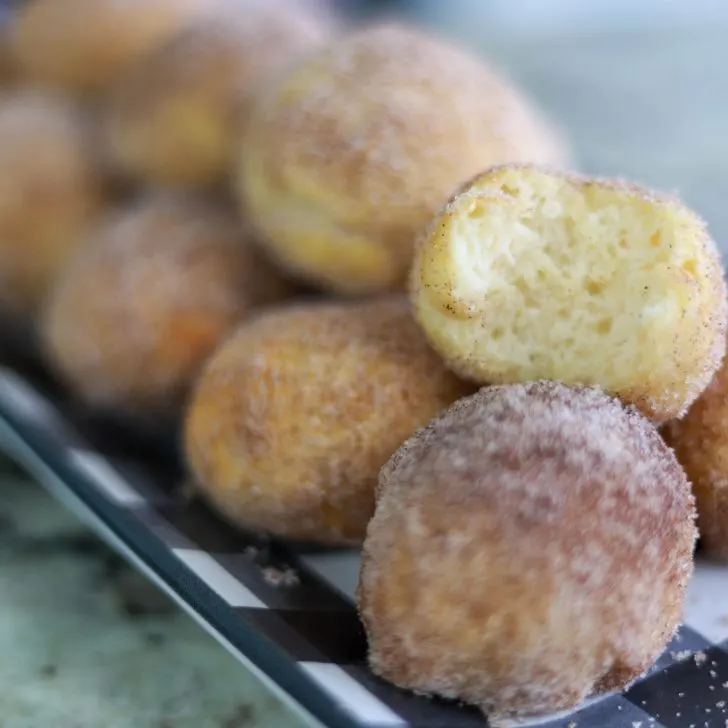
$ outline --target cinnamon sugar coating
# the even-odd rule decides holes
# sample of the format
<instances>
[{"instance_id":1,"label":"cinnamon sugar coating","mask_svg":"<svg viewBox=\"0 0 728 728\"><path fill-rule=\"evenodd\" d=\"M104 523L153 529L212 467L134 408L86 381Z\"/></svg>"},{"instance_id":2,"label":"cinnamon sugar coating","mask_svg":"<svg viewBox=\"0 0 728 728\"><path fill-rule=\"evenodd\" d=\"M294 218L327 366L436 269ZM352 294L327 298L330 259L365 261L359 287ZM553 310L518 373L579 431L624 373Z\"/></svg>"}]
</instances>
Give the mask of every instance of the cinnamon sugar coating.
<instances>
[{"instance_id":1,"label":"cinnamon sugar coating","mask_svg":"<svg viewBox=\"0 0 728 728\"><path fill-rule=\"evenodd\" d=\"M681 622L686 584L691 574L695 535L693 499L685 474L654 428L643 416L596 389L540 382L485 388L455 404L407 442L381 470L377 509L367 531L358 599L370 646L369 660L373 671L401 687L476 704L494 720L537 715L576 707L589 693L622 689L652 665Z\"/></svg>"},{"instance_id":2,"label":"cinnamon sugar coating","mask_svg":"<svg viewBox=\"0 0 728 728\"><path fill-rule=\"evenodd\" d=\"M18 5L10 20L13 53L25 78L34 83L85 96L103 94L146 55L195 22L221 0L29 0Z\"/></svg>"},{"instance_id":3,"label":"cinnamon sugar coating","mask_svg":"<svg viewBox=\"0 0 728 728\"><path fill-rule=\"evenodd\" d=\"M58 274L108 208L109 196L89 138L89 119L81 110L62 95L17 87L5 92L0 102L0 308L26 322L33 319Z\"/></svg>"},{"instance_id":4,"label":"cinnamon sugar coating","mask_svg":"<svg viewBox=\"0 0 728 728\"><path fill-rule=\"evenodd\" d=\"M236 178L239 198L266 239L269 248L292 273L336 293L359 294L403 287L415 238L460 182L492 164L521 161L549 164L568 164L564 142L514 84L479 58L452 43L402 24L387 23L353 30L303 62L262 92L243 140Z\"/></svg>"},{"instance_id":5,"label":"cinnamon sugar coating","mask_svg":"<svg viewBox=\"0 0 728 728\"><path fill-rule=\"evenodd\" d=\"M728 562L728 361L724 360L722 366L716 374L711 383L692 406L684 418L667 423L662 432L669 445L673 447L693 486L698 509L698 527L703 548L709 556Z\"/></svg>"},{"instance_id":6,"label":"cinnamon sugar coating","mask_svg":"<svg viewBox=\"0 0 728 728\"><path fill-rule=\"evenodd\" d=\"M254 247L237 218L226 204L185 195L159 192L128 205L100 227L60 277L45 308L41 329L47 359L61 377L83 401L95 407L145 416L176 415L194 377L211 351L252 309L288 296L289 288Z\"/></svg>"},{"instance_id":7,"label":"cinnamon sugar coating","mask_svg":"<svg viewBox=\"0 0 728 728\"><path fill-rule=\"evenodd\" d=\"M310 52L327 37L331 21L324 14L313 12L298 0L225 0L218 10L177 36L143 61L114 90L104 127L107 152L114 166L134 179L153 184L193 187L220 186L227 183L240 135L259 86L281 67Z\"/></svg>"},{"instance_id":8,"label":"cinnamon sugar coating","mask_svg":"<svg viewBox=\"0 0 728 728\"><path fill-rule=\"evenodd\" d=\"M597 178L545 169L531 164L494 166L461 186L440 211L416 248L409 285L416 317L432 345L458 375L482 384L507 384L544 379L599 387L634 405L657 424L682 415L708 385L723 357L728 306L720 252L703 220L675 196L661 194L624 180Z\"/></svg>"},{"instance_id":9,"label":"cinnamon sugar coating","mask_svg":"<svg viewBox=\"0 0 728 728\"><path fill-rule=\"evenodd\" d=\"M374 507L374 492L380 467L406 438L459 397L473 389L448 373L437 356L430 350L412 318L405 297L397 296L362 303L338 302L293 305L267 312L243 324L211 358L197 385L187 412L185 439L188 464L201 492L225 516L238 525L296 539L338 544L360 544Z\"/></svg>"}]
</instances>

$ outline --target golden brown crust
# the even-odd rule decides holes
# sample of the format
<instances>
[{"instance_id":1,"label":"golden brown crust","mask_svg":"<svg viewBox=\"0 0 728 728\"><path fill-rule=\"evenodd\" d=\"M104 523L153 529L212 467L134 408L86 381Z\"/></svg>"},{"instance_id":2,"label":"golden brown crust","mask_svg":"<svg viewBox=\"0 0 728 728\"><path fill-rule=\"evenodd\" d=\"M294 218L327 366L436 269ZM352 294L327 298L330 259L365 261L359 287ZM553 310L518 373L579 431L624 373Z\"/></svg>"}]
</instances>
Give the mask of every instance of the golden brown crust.
<instances>
[{"instance_id":1,"label":"golden brown crust","mask_svg":"<svg viewBox=\"0 0 728 728\"><path fill-rule=\"evenodd\" d=\"M355 30L314 56L261 95L244 138L237 181L240 196L276 255L297 275L341 293L361 293L402 286L411 257L413 240L459 182L491 164L513 161L567 163L563 143L509 81L457 46L400 24L386 24Z\"/></svg>"},{"instance_id":2,"label":"golden brown crust","mask_svg":"<svg viewBox=\"0 0 728 728\"><path fill-rule=\"evenodd\" d=\"M231 328L253 308L285 296L289 290L250 243L232 211L221 203L179 195L158 193L126 207L100 228L63 274L51 294L41 327L47 357L61 376L84 401L95 407L145 416L176 414L188 387L206 357Z\"/></svg>"},{"instance_id":3,"label":"golden brown crust","mask_svg":"<svg viewBox=\"0 0 728 728\"><path fill-rule=\"evenodd\" d=\"M60 96L28 90L5 91L0 102L0 267L0 307L25 319L33 316L58 272L105 210L107 202L100 171L88 142L87 119L75 106Z\"/></svg>"},{"instance_id":4,"label":"golden brown crust","mask_svg":"<svg viewBox=\"0 0 728 728\"><path fill-rule=\"evenodd\" d=\"M122 82L113 95L106 125L106 144L111 159L122 172L154 184L200 187L226 183L240 126L244 123L258 85L279 68L320 44L327 35L328 23L296 0L270 2L266 0L247 0L242 9L238 3L224 4L219 10L179 35L147 58Z\"/></svg>"},{"instance_id":5,"label":"golden brown crust","mask_svg":"<svg viewBox=\"0 0 728 728\"><path fill-rule=\"evenodd\" d=\"M203 494L228 518L243 527L261 529L290 538L331 543L360 543L373 508L374 490L380 466L409 435L470 388L447 373L418 330L403 296L361 303L320 303L287 307L264 314L244 324L212 357L197 385L187 412L185 437L187 460Z\"/></svg>"},{"instance_id":6,"label":"golden brown crust","mask_svg":"<svg viewBox=\"0 0 728 728\"><path fill-rule=\"evenodd\" d=\"M708 555L728 562L728 364L725 360L711 383L682 419L670 422L663 429L663 434L669 445L673 447L692 484L697 503L699 531L702 545Z\"/></svg>"},{"instance_id":7,"label":"golden brown crust","mask_svg":"<svg viewBox=\"0 0 728 728\"><path fill-rule=\"evenodd\" d=\"M682 415L705 387L721 362L724 351L724 335L728 313L721 257L704 221L675 195L659 193L624 179L596 177L550 169L531 164L505 164L492 167L461 184L416 242L414 261L410 271L409 286L415 314L433 346L459 376L481 383L509 383L542 377L569 382L602 386L628 403L635 404L656 423ZM656 348L644 352L642 372L621 370L613 378L601 377L596 371L578 379L570 379L566 371L531 368L521 376L518 364L507 372L493 372L488 356L488 334L480 324L497 319L489 298L476 289L463 294L456 284L463 268L454 252L454 241L475 206L508 208L514 196L512 180L533 181L544 177L581 191L586 200L611 190L623 196L618 205L642 204L669 212L669 225L684 250L690 248L690 273L682 269L678 253L670 253L654 267L659 275L671 270L674 299L680 301L682 316ZM634 330L622 343L639 340L642 313L639 307L633 312ZM591 350L604 361L614 357L606 342ZM564 310L580 313L583 302L575 297ZM575 268L578 264L578 253L563 264ZM515 283L522 271L515 267L508 271ZM592 246L606 243L586 236ZM521 305L514 297L513 309ZM575 361L589 361L577 355ZM652 359L660 360L660 367Z\"/></svg>"},{"instance_id":8,"label":"golden brown crust","mask_svg":"<svg viewBox=\"0 0 728 728\"><path fill-rule=\"evenodd\" d=\"M74 93L97 94L106 90L144 56L200 17L220 0L51 0L29 0L18 7L11 22L13 51L23 73L31 81Z\"/></svg>"},{"instance_id":9,"label":"golden brown crust","mask_svg":"<svg viewBox=\"0 0 728 728\"><path fill-rule=\"evenodd\" d=\"M409 440L382 469L376 511L368 529L357 601L370 641L370 664L375 672L402 687L477 704L493 718L523 717L573 708L590 693L626 687L654 662L680 623L686 586L691 574L695 535L693 498L681 467L647 419L597 390L544 382L486 388L460 401Z\"/></svg>"},{"instance_id":10,"label":"golden brown crust","mask_svg":"<svg viewBox=\"0 0 728 728\"><path fill-rule=\"evenodd\" d=\"M9 23L7 19L0 17L0 87L6 89L14 86L22 80L19 65L12 48L11 43L11 37Z\"/></svg>"}]
</instances>

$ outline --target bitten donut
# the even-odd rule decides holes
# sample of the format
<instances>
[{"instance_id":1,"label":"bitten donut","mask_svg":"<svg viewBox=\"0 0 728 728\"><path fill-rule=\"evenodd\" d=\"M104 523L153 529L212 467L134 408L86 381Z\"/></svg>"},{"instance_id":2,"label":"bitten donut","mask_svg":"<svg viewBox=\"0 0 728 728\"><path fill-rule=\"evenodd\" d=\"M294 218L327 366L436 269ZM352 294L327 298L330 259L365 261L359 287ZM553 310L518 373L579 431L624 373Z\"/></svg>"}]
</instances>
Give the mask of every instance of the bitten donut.
<instances>
[{"instance_id":1,"label":"bitten donut","mask_svg":"<svg viewBox=\"0 0 728 728\"><path fill-rule=\"evenodd\" d=\"M680 624L695 540L693 499L685 473L646 417L596 389L540 382L487 388L455 404L406 443L381 470L375 516L368 526L358 593L359 607L369 639L369 661L374 672L403 688L471 703L486 712L496 726L501 721L573 709L590 694L622 689L651 666Z\"/></svg>"},{"instance_id":2,"label":"bitten donut","mask_svg":"<svg viewBox=\"0 0 728 728\"><path fill-rule=\"evenodd\" d=\"M723 364L708 387L692 406L684 418L667 423L662 432L669 445L673 447L691 482L696 497L701 544L708 555L728 562L728 360L724 360Z\"/></svg>"},{"instance_id":3,"label":"bitten donut","mask_svg":"<svg viewBox=\"0 0 728 728\"><path fill-rule=\"evenodd\" d=\"M544 378L575 384L599 385L658 421L680 416L704 389L719 366L725 349L726 293L719 253L700 218L677 199L660 195L628 183L563 174L524 165L493 168L464 185L438 215L417 248L411 276L411 292L416 316L432 345L458 374L481 383L512 383Z\"/></svg>"},{"instance_id":4,"label":"bitten donut","mask_svg":"<svg viewBox=\"0 0 728 728\"><path fill-rule=\"evenodd\" d=\"M40 333L49 363L81 400L95 409L144 417L149 416L173 417L178 411L190 383L213 348L251 308L280 299L288 289L250 244L234 213L221 203L180 195L157 193L118 212L93 235L56 283L45 309Z\"/></svg>"},{"instance_id":5,"label":"bitten donut","mask_svg":"<svg viewBox=\"0 0 728 728\"><path fill-rule=\"evenodd\" d=\"M530 161L547 164L565 161L564 144L515 87L476 58L448 42L400 24L382 24L350 32L263 90L244 134L236 180L241 202L281 263L303 279L338 293L359 295L403 286L411 259L413 240L460 182L491 164L515 161Z\"/></svg>"},{"instance_id":6,"label":"bitten donut","mask_svg":"<svg viewBox=\"0 0 728 728\"><path fill-rule=\"evenodd\" d=\"M11 28L14 54L23 73L31 81L73 93L88 95L103 92L147 54L197 19L219 0L26 0L12 13Z\"/></svg>"},{"instance_id":7,"label":"bitten donut","mask_svg":"<svg viewBox=\"0 0 728 728\"><path fill-rule=\"evenodd\" d=\"M279 67L306 53L324 40L327 26L321 15L309 13L299 0L247 0L243 2L230 0L219 11L183 33L139 64L114 93L105 128L109 158L118 169L132 177L154 184L194 187L217 185L227 181L239 133L258 85Z\"/></svg>"},{"instance_id":8,"label":"bitten donut","mask_svg":"<svg viewBox=\"0 0 728 728\"><path fill-rule=\"evenodd\" d=\"M90 229L97 223L107 206L101 172L87 141L87 119L73 104L56 95L24 90L4 92L0 100L0 310L25 320L33 316L59 271Z\"/></svg>"},{"instance_id":9,"label":"bitten donut","mask_svg":"<svg viewBox=\"0 0 728 728\"><path fill-rule=\"evenodd\" d=\"M402 296L360 303L307 303L265 313L243 324L213 355L196 386L187 412L185 441L188 464L201 493L228 519L243 527L300 540L334 544L360 543L374 504L374 491L380 467L405 439L469 389L448 372L426 344Z\"/></svg>"}]
</instances>

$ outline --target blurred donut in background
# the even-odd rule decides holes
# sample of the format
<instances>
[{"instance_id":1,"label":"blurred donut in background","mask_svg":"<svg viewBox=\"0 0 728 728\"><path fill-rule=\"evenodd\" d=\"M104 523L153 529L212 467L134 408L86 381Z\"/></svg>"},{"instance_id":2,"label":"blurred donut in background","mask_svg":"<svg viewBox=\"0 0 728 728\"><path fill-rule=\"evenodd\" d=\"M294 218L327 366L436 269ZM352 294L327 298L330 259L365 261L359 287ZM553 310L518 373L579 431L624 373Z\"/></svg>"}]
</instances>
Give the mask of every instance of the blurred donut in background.
<instances>
[{"instance_id":1,"label":"blurred donut in background","mask_svg":"<svg viewBox=\"0 0 728 728\"><path fill-rule=\"evenodd\" d=\"M109 159L120 171L142 182L179 186L202 187L226 182L241 124L245 119L256 89L270 73L320 44L330 31L331 18L310 8L300 0L229 0L214 14L191 27L144 60L120 85L112 97L106 126L106 135Z\"/></svg>"},{"instance_id":2,"label":"blurred donut in background","mask_svg":"<svg viewBox=\"0 0 728 728\"><path fill-rule=\"evenodd\" d=\"M10 30L8 21L4 14L0 10L0 89L4 89L13 85L21 79L19 66L12 49Z\"/></svg>"},{"instance_id":3,"label":"blurred donut in background","mask_svg":"<svg viewBox=\"0 0 728 728\"><path fill-rule=\"evenodd\" d=\"M43 347L49 363L81 401L100 411L114 411L142 417L149 415L173 418L202 362L225 335L251 308L284 298L290 290L253 247L233 212L221 202L159 192L122 209L99 229L59 279L48 300L40 330Z\"/></svg>"},{"instance_id":4,"label":"blurred donut in background","mask_svg":"<svg viewBox=\"0 0 728 728\"><path fill-rule=\"evenodd\" d=\"M414 240L457 186L476 173L496 163L523 161L565 165L569 159L563 142L517 88L476 57L449 42L401 24L381 24L353 31L303 62L262 91L245 134L236 175L237 196L280 264L302 279L341 294L364 294L402 287L411 261Z\"/></svg>"},{"instance_id":5,"label":"blurred donut in background","mask_svg":"<svg viewBox=\"0 0 728 728\"><path fill-rule=\"evenodd\" d=\"M147 54L197 19L219 0L27 0L12 13L11 27L13 48L20 67L29 81L84 95L102 92Z\"/></svg>"},{"instance_id":6,"label":"blurred donut in background","mask_svg":"<svg viewBox=\"0 0 728 728\"><path fill-rule=\"evenodd\" d=\"M196 384L185 418L185 453L193 478L201 493L226 517L239 526L295 539L330 544L360 544L374 508L375 488L380 467L406 438L459 397L473 390L450 374L428 346L413 319L404 295L361 302L331 302L281 307L247 321L214 353Z\"/></svg>"},{"instance_id":7,"label":"blurred donut in background","mask_svg":"<svg viewBox=\"0 0 728 728\"><path fill-rule=\"evenodd\" d=\"M692 484L697 503L698 523L702 546L705 553L715 559L728 562L728 359L724 359L722 365L710 384L691 407L683 418L670 421L661 431L667 442L672 447Z\"/></svg>"},{"instance_id":8,"label":"blurred donut in background","mask_svg":"<svg viewBox=\"0 0 728 728\"><path fill-rule=\"evenodd\" d=\"M87 118L69 100L51 93L19 90L5 92L0 98L0 308L4 313L23 318L33 315L59 271L105 210L106 202L101 176L92 148L88 141Z\"/></svg>"}]
</instances>

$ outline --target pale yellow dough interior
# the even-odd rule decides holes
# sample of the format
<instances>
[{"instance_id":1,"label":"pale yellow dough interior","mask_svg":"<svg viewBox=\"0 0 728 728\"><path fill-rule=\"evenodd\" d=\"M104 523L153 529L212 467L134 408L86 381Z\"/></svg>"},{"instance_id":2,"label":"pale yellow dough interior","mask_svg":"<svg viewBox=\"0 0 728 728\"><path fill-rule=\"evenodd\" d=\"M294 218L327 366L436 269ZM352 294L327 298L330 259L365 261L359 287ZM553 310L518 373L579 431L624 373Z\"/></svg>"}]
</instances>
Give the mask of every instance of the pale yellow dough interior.
<instances>
[{"instance_id":1,"label":"pale yellow dough interior","mask_svg":"<svg viewBox=\"0 0 728 728\"><path fill-rule=\"evenodd\" d=\"M648 378L659 373L661 357L674 361L675 334L700 273L694 236L678 234L685 209L642 199L632 193L593 184L582 186L552 175L500 175L495 186L458 203L463 214L453 215L448 240L450 291L461 330L454 337L472 338L474 325L479 327L473 355L486 354L489 370L502 380L546 377L589 383L628 384L639 370Z\"/></svg>"}]
</instances>

